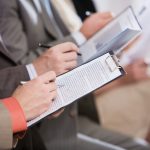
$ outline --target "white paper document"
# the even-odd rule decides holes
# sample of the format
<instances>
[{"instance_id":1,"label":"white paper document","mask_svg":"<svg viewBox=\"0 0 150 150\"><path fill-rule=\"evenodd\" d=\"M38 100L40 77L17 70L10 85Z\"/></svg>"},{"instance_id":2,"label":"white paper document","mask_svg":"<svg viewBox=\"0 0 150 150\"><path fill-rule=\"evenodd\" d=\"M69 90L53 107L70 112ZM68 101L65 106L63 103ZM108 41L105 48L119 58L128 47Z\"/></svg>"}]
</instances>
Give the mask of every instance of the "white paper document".
<instances>
[{"instance_id":1,"label":"white paper document","mask_svg":"<svg viewBox=\"0 0 150 150\"><path fill-rule=\"evenodd\" d=\"M124 74L123 69L120 68L117 61L114 56L112 56L108 53L104 55L95 59L76 68L64 74L59 76L56 80L56 84L58 85L58 94L57 98L53 101L52 105L48 111L44 113L40 116L33 120L28 122L28 126L30 126L38 121L63 107L64 107L72 103L78 99L101 87Z\"/></svg>"},{"instance_id":2,"label":"white paper document","mask_svg":"<svg viewBox=\"0 0 150 150\"><path fill-rule=\"evenodd\" d=\"M115 18L107 25L90 39L83 45L81 46L80 51L82 54L82 61L79 61L79 65L92 59L102 55L110 51L112 51L117 52L121 50L131 41L141 34L142 30L136 17L131 7L128 7L128 8Z\"/></svg>"},{"instance_id":3,"label":"white paper document","mask_svg":"<svg viewBox=\"0 0 150 150\"><path fill-rule=\"evenodd\" d=\"M145 0L147 1L143 2L143 6L141 6L141 10L139 11L138 16L137 16L140 23L142 27L143 31L142 35L141 36L128 51L124 52L124 53L121 59L121 64L125 66L133 62L134 60L142 58L146 59L147 60L148 58L150 62L150 18L149 20L150 16L150 0Z\"/></svg>"}]
</instances>

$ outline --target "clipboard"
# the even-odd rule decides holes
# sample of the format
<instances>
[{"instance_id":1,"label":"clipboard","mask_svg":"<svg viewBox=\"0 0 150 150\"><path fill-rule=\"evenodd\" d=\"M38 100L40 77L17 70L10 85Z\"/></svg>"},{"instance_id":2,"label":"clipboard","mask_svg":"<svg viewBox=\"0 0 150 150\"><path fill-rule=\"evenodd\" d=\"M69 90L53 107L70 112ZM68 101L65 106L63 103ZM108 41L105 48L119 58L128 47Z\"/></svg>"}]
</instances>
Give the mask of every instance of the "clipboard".
<instances>
[{"instance_id":1,"label":"clipboard","mask_svg":"<svg viewBox=\"0 0 150 150\"><path fill-rule=\"evenodd\" d=\"M80 65L85 62L86 62L111 51L115 51L113 52L118 53L122 50L131 42L139 36L142 32L142 28L136 16L132 7L130 6L129 6L118 15L111 21L101 30L96 33L96 34L83 44L80 48L80 53L82 54L82 58L78 58L78 65Z\"/></svg>"},{"instance_id":2,"label":"clipboard","mask_svg":"<svg viewBox=\"0 0 150 150\"><path fill-rule=\"evenodd\" d=\"M56 80L56 84L60 85L64 85L58 90L58 96L55 101L54 101L52 106L48 111L44 113L40 116L28 122L27 125L29 127L37 123L42 120L42 119L55 112L62 108L63 108L69 105L83 97L96 90L108 84L116 79L121 77L126 74L125 73L124 69L119 65L119 61L115 55L112 52L96 58L79 66L68 72L58 76ZM107 81L109 73L111 73L110 77L108 81ZM92 72L97 70L99 71L90 73L90 68ZM89 82L91 82L91 85L89 85ZM104 71L102 73L101 70L103 70ZM104 80L102 82L101 78L102 79ZM106 76L107 78L104 77ZM98 81L100 82L95 82Z\"/></svg>"}]
</instances>

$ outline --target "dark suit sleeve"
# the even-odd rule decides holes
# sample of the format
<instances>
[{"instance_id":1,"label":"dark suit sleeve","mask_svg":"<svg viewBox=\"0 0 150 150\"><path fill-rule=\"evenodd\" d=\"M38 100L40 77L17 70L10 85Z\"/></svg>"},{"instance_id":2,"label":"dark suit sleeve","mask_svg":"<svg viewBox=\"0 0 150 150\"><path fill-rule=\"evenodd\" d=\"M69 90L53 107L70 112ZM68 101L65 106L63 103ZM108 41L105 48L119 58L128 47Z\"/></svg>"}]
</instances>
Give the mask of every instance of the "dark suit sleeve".
<instances>
[{"instance_id":1,"label":"dark suit sleeve","mask_svg":"<svg viewBox=\"0 0 150 150\"><path fill-rule=\"evenodd\" d=\"M16 88L17 88L20 83L20 81L26 81L30 80L27 70L25 66L16 66L18 67L13 67L1 70L0 71L0 98L3 98L11 96L11 95Z\"/></svg>"}]
</instances>

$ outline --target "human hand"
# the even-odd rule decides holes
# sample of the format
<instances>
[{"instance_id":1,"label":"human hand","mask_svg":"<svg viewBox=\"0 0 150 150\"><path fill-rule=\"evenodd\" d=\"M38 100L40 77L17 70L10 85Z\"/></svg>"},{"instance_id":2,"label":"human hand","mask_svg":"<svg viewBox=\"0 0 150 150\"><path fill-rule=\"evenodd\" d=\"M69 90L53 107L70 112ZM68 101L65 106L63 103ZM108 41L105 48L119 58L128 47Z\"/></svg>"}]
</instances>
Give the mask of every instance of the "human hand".
<instances>
[{"instance_id":1,"label":"human hand","mask_svg":"<svg viewBox=\"0 0 150 150\"><path fill-rule=\"evenodd\" d=\"M39 75L51 70L55 71L57 75L61 74L70 70L77 66L77 55L78 49L76 45L70 42L68 42L66 43L60 44L49 49L33 62L33 64L38 74Z\"/></svg>"},{"instance_id":2,"label":"human hand","mask_svg":"<svg viewBox=\"0 0 150 150\"><path fill-rule=\"evenodd\" d=\"M48 115L48 119L51 119L49 120L54 119L58 117L64 112L64 108L61 108L61 109L55 112L49 116Z\"/></svg>"},{"instance_id":3,"label":"human hand","mask_svg":"<svg viewBox=\"0 0 150 150\"><path fill-rule=\"evenodd\" d=\"M111 21L113 17L111 12L106 12L102 13L98 12L99 13L95 13L93 14L84 21L82 26L80 30L80 31L88 40L91 37L97 32L104 27L107 23Z\"/></svg>"},{"instance_id":4,"label":"human hand","mask_svg":"<svg viewBox=\"0 0 150 150\"><path fill-rule=\"evenodd\" d=\"M56 91L57 87L55 83L56 76L55 72L51 71L44 74L31 81L28 82L23 85L18 87L16 91L13 93L12 97L14 97L18 101L24 112L26 117L26 121L33 120L31 119L35 118L43 113L49 109L52 103L52 100L56 98L57 93Z\"/></svg>"},{"instance_id":5,"label":"human hand","mask_svg":"<svg viewBox=\"0 0 150 150\"><path fill-rule=\"evenodd\" d=\"M126 70L128 74L127 77L129 78L130 82L136 82L148 79L149 78L147 74L147 66L148 66L143 59L137 59L139 60L135 60L133 63L126 67Z\"/></svg>"}]
</instances>

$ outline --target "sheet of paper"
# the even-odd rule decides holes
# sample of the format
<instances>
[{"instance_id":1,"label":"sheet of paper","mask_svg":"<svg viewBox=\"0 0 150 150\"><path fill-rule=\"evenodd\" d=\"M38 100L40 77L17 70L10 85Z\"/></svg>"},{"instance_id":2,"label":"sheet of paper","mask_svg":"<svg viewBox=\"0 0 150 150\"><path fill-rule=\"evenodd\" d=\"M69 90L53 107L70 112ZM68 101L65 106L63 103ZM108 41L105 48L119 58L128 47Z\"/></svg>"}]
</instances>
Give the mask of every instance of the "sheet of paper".
<instances>
[{"instance_id":1,"label":"sheet of paper","mask_svg":"<svg viewBox=\"0 0 150 150\"><path fill-rule=\"evenodd\" d=\"M114 47L115 47L119 48L116 50L119 50L129 42L139 35L141 32L141 28L137 21L137 20L131 8L129 7L127 10L122 13L105 27L105 28L100 31L89 40L82 46L81 45L80 51L82 54L83 63L87 61L99 52L101 51L102 53L103 54L113 50ZM103 52L105 48L110 48L106 50L108 51ZM130 35L126 34L129 30L130 31ZM122 36L122 39L120 40L116 40L121 38L119 37ZM125 42L123 42L120 41L124 41ZM112 45L113 47L111 47ZM127 36L124 36L125 35Z\"/></svg>"},{"instance_id":2,"label":"sheet of paper","mask_svg":"<svg viewBox=\"0 0 150 150\"><path fill-rule=\"evenodd\" d=\"M150 1L148 0L145 1L147 2L143 3L143 7L141 7L141 11L140 9L138 16L138 19L143 29L143 32L139 40L126 52L124 54L121 59L121 64L125 66L131 63L136 59L143 58L147 58L145 59L149 58L150 60L150 25L149 27L150 21Z\"/></svg>"},{"instance_id":3,"label":"sheet of paper","mask_svg":"<svg viewBox=\"0 0 150 150\"><path fill-rule=\"evenodd\" d=\"M122 74L116 63L112 57L109 53L106 54L90 62L78 67L71 71L58 77L57 78L56 83L61 87L59 88L58 89L58 96L54 101L52 105L48 111L44 113L40 116L33 120L29 122L28 121L28 126L32 125L33 124L39 120L52 113L69 104L70 104L76 100L91 92L102 86L111 81L122 75Z\"/></svg>"}]
</instances>

